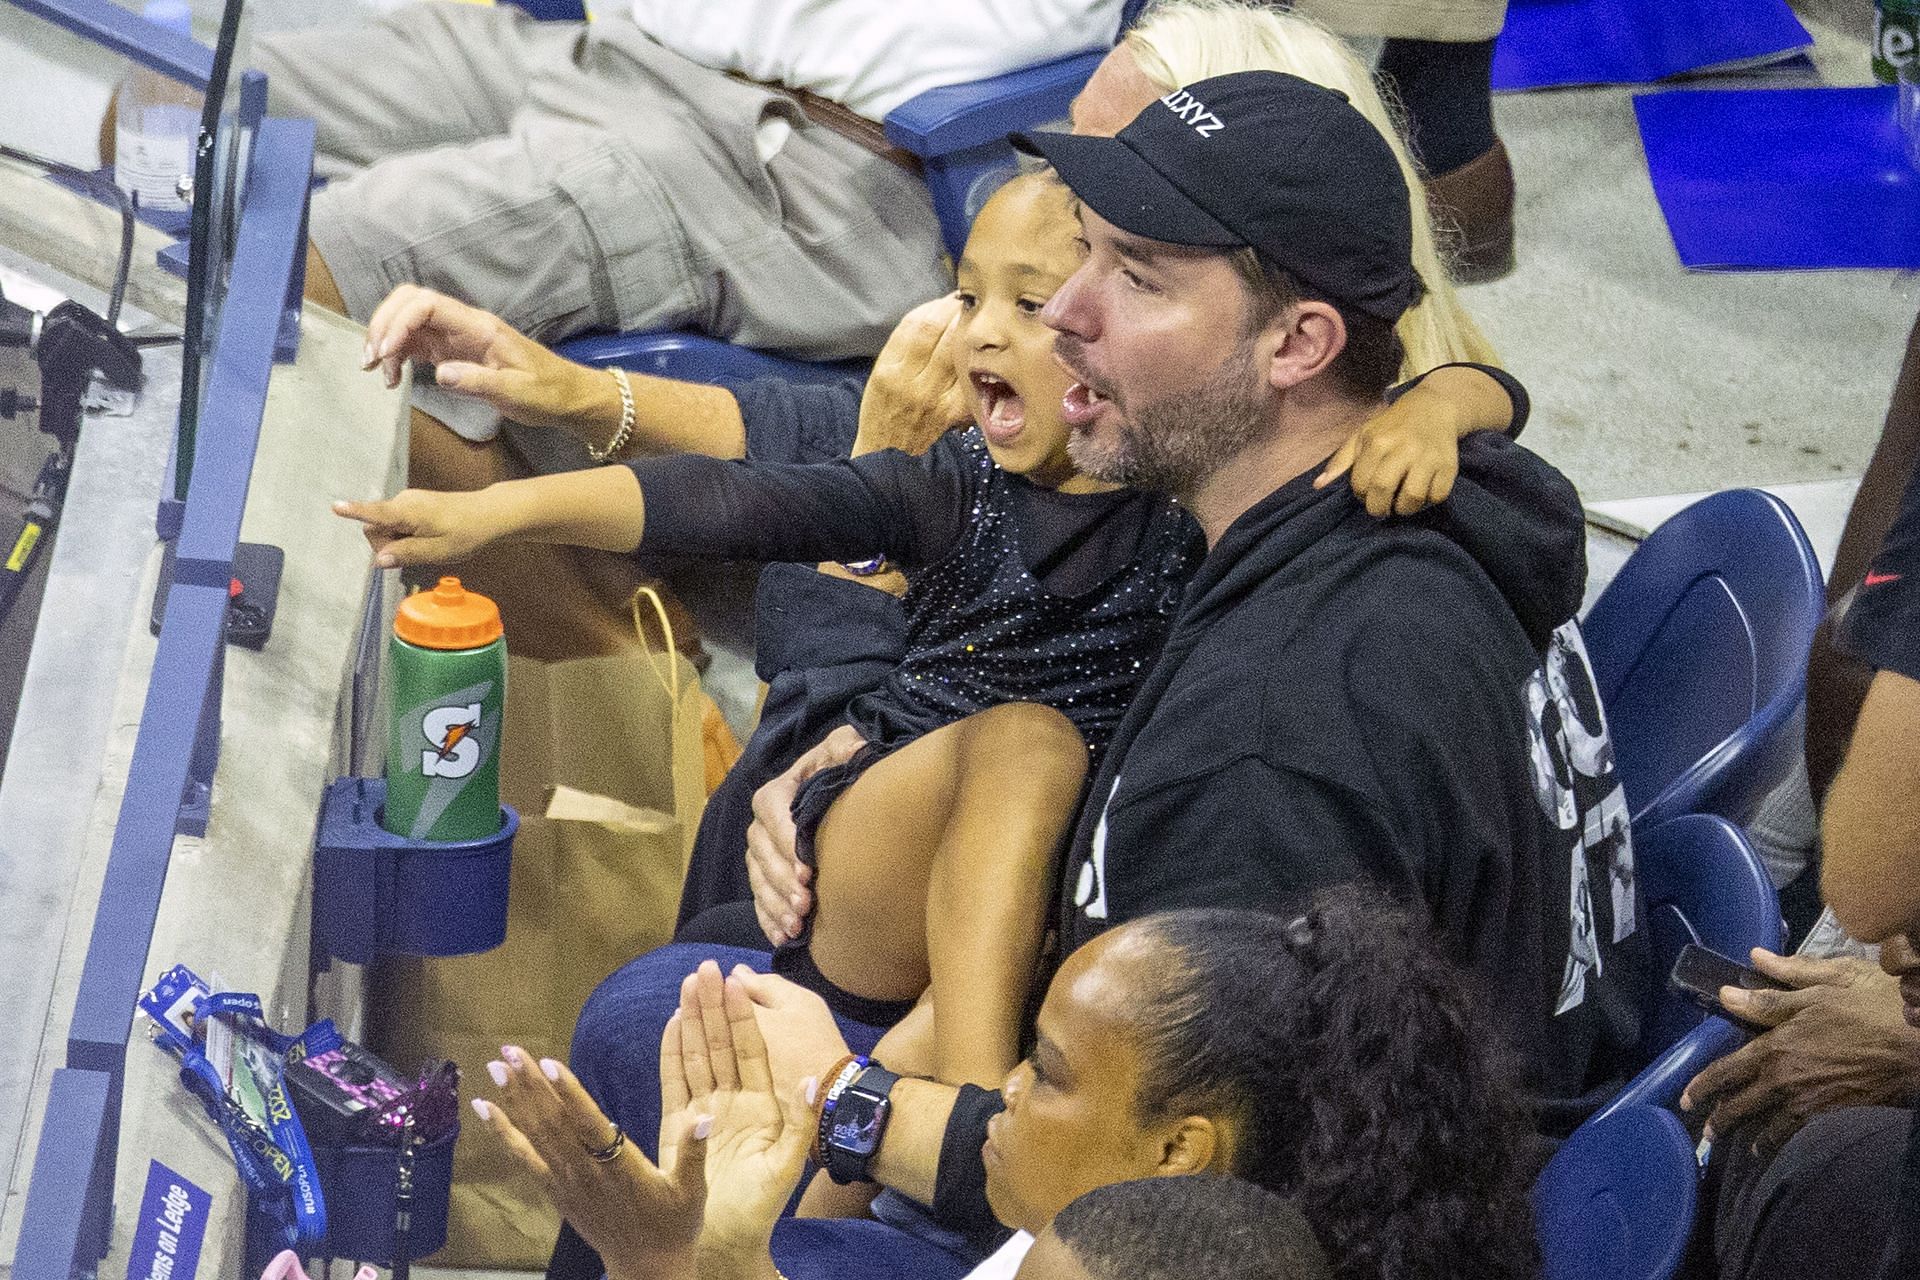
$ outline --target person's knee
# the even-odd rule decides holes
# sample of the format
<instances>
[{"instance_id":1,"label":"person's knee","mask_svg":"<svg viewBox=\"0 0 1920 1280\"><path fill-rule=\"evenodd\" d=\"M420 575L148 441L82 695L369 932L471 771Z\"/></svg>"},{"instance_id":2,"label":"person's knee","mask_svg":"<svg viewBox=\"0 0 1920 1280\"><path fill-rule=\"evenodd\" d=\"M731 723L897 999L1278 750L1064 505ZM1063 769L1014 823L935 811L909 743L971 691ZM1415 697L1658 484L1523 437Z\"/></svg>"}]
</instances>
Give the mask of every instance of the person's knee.
<instances>
[{"instance_id":1,"label":"person's knee","mask_svg":"<svg viewBox=\"0 0 1920 1280\"><path fill-rule=\"evenodd\" d=\"M992 707L968 718L962 746L965 768L1007 771L1045 785L1077 788L1084 778L1088 764L1087 746L1073 723L1062 713L1041 703L1015 702Z\"/></svg>"},{"instance_id":2,"label":"person's knee","mask_svg":"<svg viewBox=\"0 0 1920 1280\"><path fill-rule=\"evenodd\" d=\"M640 955L600 982L586 1000L577 1019L570 1052L570 1066L594 1096L606 1103L602 1090L614 1090L625 1077L649 1074L657 1058L659 1033L678 1005L681 983L715 948L669 944Z\"/></svg>"}]
</instances>

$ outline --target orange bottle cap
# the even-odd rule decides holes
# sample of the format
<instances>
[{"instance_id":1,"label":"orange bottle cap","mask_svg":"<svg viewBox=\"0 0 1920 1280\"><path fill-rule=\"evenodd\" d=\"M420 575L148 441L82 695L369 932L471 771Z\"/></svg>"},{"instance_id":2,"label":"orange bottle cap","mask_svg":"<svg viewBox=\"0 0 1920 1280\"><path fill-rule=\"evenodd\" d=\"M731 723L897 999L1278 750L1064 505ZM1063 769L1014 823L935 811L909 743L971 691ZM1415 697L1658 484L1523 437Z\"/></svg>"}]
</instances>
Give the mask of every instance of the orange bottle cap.
<instances>
[{"instance_id":1,"label":"orange bottle cap","mask_svg":"<svg viewBox=\"0 0 1920 1280\"><path fill-rule=\"evenodd\" d=\"M436 587L409 595L399 605L395 622L395 635L419 647L437 650L458 650L485 647L503 634L498 606L490 598L465 589L456 576L441 577Z\"/></svg>"}]
</instances>

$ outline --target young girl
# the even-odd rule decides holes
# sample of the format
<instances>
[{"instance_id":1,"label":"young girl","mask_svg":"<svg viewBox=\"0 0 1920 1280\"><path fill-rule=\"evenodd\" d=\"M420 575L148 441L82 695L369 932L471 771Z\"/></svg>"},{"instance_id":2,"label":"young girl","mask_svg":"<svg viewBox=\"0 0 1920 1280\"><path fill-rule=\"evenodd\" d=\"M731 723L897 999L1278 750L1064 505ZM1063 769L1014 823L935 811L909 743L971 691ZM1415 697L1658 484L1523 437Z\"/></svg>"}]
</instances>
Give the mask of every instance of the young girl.
<instances>
[{"instance_id":1,"label":"young girl","mask_svg":"<svg viewBox=\"0 0 1920 1280\"><path fill-rule=\"evenodd\" d=\"M864 744L851 760L810 777L792 806L802 854L815 868L810 934L777 937L776 966L834 994L842 1010L876 1025L895 1021L931 991L931 1071L950 1082L994 1083L1018 1057L1018 1031L1041 942L1055 854L1076 808L1090 753L1101 751L1154 654L1201 548L1196 525L1167 498L1107 486L1075 472L1060 403L1070 383L1038 312L1080 260L1067 195L1048 175L1014 179L981 210L959 268L953 359L973 400L974 427L940 436L920 458L892 450L816 466L743 463L686 455L504 483L473 493L404 492L390 501L336 506L365 524L383 567L452 561L492 543L521 540L767 561L844 561L855 575L893 565L906 573L907 655L881 686L851 703L846 720ZM375 316L376 358L408 351L409 318ZM442 358L440 380L465 381L468 368Z\"/></svg>"}]
</instances>

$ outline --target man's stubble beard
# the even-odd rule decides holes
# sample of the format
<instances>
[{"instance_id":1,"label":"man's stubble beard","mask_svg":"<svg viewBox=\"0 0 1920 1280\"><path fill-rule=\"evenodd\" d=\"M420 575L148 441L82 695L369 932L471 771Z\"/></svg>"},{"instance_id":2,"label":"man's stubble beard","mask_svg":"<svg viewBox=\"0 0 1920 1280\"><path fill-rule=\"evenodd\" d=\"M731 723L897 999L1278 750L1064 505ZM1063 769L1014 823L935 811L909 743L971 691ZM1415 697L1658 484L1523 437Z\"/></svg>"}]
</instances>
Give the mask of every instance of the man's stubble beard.
<instances>
[{"instance_id":1,"label":"man's stubble beard","mask_svg":"<svg viewBox=\"0 0 1920 1280\"><path fill-rule=\"evenodd\" d=\"M1243 340L1200 384L1175 396L1143 402L1131 410L1117 394L1110 401L1122 420L1106 440L1079 431L1070 435L1066 450L1076 469L1094 479L1182 497L1193 494L1206 479L1272 430L1266 403L1266 384L1255 362L1255 340L1251 336Z\"/></svg>"}]
</instances>

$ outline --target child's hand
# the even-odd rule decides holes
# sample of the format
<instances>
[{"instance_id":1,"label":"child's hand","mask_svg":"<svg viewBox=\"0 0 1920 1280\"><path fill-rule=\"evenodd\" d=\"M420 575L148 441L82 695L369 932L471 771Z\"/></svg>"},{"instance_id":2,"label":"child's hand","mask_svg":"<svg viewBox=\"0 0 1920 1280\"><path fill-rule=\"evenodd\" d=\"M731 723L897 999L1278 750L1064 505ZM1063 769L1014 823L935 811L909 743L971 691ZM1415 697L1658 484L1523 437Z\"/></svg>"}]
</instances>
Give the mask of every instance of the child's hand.
<instances>
[{"instance_id":1,"label":"child's hand","mask_svg":"<svg viewBox=\"0 0 1920 1280\"><path fill-rule=\"evenodd\" d=\"M1410 515L1447 499L1458 473L1458 436L1456 423L1445 402L1436 405L1413 389L1369 419L1336 451L1314 485L1322 489L1348 471L1353 489L1372 516Z\"/></svg>"},{"instance_id":2,"label":"child's hand","mask_svg":"<svg viewBox=\"0 0 1920 1280\"><path fill-rule=\"evenodd\" d=\"M954 354L961 309L957 297L948 295L916 307L903 318L877 357L863 394L853 455L893 448L917 455L925 451L945 432L972 419L972 393L960 375Z\"/></svg>"},{"instance_id":3,"label":"child's hand","mask_svg":"<svg viewBox=\"0 0 1920 1280\"><path fill-rule=\"evenodd\" d=\"M387 500L364 502L337 501L332 504L334 514L361 522L379 568L449 563L469 556L498 537L495 503L486 491L448 492L408 489Z\"/></svg>"}]
</instances>

